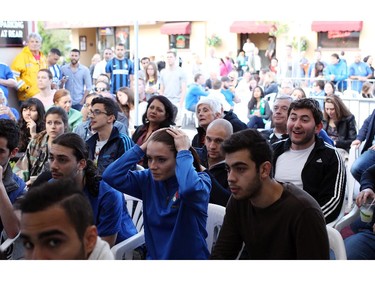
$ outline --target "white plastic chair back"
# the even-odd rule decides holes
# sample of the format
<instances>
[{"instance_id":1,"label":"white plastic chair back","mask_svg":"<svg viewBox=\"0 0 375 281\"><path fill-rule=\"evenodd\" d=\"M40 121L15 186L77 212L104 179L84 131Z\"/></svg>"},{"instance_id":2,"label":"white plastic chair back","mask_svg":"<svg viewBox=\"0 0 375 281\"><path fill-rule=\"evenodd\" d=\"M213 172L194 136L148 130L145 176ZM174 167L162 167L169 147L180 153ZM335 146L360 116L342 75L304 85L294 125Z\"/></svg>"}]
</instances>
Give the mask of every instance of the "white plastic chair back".
<instances>
[{"instance_id":1,"label":"white plastic chair back","mask_svg":"<svg viewBox=\"0 0 375 281\"><path fill-rule=\"evenodd\" d=\"M360 209L356 206L358 205L354 205L353 209L346 215L337 223L336 224L334 228L339 231L348 226L358 218L360 213Z\"/></svg>"},{"instance_id":2,"label":"white plastic chair back","mask_svg":"<svg viewBox=\"0 0 375 281\"><path fill-rule=\"evenodd\" d=\"M347 197L348 209L351 210L353 205L354 200L358 194L360 185L355 179L352 175L350 171L352 165L359 156L364 144L364 142L362 142L361 146L358 148L351 147L349 151L349 156L347 165L346 169L348 170L346 171L347 177Z\"/></svg>"},{"instance_id":3,"label":"white plastic chair back","mask_svg":"<svg viewBox=\"0 0 375 281\"><path fill-rule=\"evenodd\" d=\"M277 93L271 93L264 96L265 101L266 99L268 103L270 108L271 108L271 110L273 109L273 105L276 97L277 95Z\"/></svg>"},{"instance_id":4,"label":"white plastic chair back","mask_svg":"<svg viewBox=\"0 0 375 281\"><path fill-rule=\"evenodd\" d=\"M330 248L334 252L336 261L337 260L347 260L347 258L345 246L343 239L339 231L329 226L326 226L327 231L329 240L329 244Z\"/></svg>"},{"instance_id":5,"label":"white plastic chair back","mask_svg":"<svg viewBox=\"0 0 375 281\"><path fill-rule=\"evenodd\" d=\"M132 218L133 222L136 227L137 231L140 232L143 228L143 205L142 200L139 199L134 197L127 194L124 194L125 199L127 204L128 213Z\"/></svg>"},{"instance_id":6,"label":"white plastic chair back","mask_svg":"<svg viewBox=\"0 0 375 281\"><path fill-rule=\"evenodd\" d=\"M17 260L24 259L23 248L23 244L20 238L19 237L19 233L16 237L12 238L8 238L8 237L5 231L3 230L0 235L0 253L1 259L13 260Z\"/></svg>"},{"instance_id":7,"label":"white plastic chair back","mask_svg":"<svg viewBox=\"0 0 375 281\"><path fill-rule=\"evenodd\" d=\"M141 246L145 243L145 239L143 229L140 232L121 242L112 247L111 250L116 260L123 260L123 259L127 260L131 260L133 259L133 255L134 249L135 249Z\"/></svg>"},{"instance_id":8,"label":"white plastic chair back","mask_svg":"<svg viewBox=\"0 0 375 281\"><path fill-rule=\"evenodd\" d=\"M209 252L211 253L216 241L222 225L225 214L225 210L227 210L223 206L210 203L209 202L208 209L208 213L207 224L206 228L208 235L206 239L207 244Z\"/></svg>"}]
</instances>

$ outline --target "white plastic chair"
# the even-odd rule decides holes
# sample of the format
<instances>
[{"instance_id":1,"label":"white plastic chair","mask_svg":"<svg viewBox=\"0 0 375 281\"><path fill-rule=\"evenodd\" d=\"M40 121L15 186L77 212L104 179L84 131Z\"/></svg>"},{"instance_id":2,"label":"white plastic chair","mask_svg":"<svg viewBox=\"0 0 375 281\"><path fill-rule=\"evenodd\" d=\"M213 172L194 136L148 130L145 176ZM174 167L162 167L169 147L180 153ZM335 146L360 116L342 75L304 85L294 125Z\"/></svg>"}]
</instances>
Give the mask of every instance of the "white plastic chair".
<instances>
[{"instance_id":1,"label":"white plastic chair","mask_svg":"<svg viewBox=\"0 0 375 281\"><path fill-rule=\"evenodd\" d=\"M143 205L142 200L134 197L127 194L124 194L125 199L127 204L128 213L132 218L133 222L137 229L138 233L127 239L117 244L110 249L114 255L116 260L133 260L133 254L135 249L143 245L145 242L143 227Z\"/></svg>"},{"instance_id":2,"label":"white plastic chair","mask_svg":"<svg viewBox=\"0 0 375 281\"><path fill-rule=\"evenodd\" d=\"M273 108L273 104L275 100L278 93L271 93L264 96L265 101L266 99L271 109Z\"/></svg>"},{"instance_id":3,"label":"white plastic chair","mask_svg":"<svg viewBox=\"0 0 375 281\"><path fill-rule=\"evenodd\" d=\"M143 205L142 200L139 199L134 197L127 194L124 194L125 199L127 204L128 213L132 218L133 222L136 227L137 231L140 232L143 228Z\"/></svg>"},{"instance_id":4,"label":"white plastic chair","mask_svg":"<svg viewBox=\"0 0 375 281\"><path fill-rule=\"evenodd\" d=\"M209 203L208 208L208 215L206 228L208 235L206 239L207 244L209 252L211 253L216 241L222 225L225 214L225 212L226 208L220 205Z\"/></svg>"},{"instance_id":5,"label":"white plastic chair","mask_svg":"<svg viewBox=\"0 0 375 281\"><path fill-rule=\"evenodd\" d=\"M114 255L116 260L131 260L133 259L133 255L134 249L135 249L141 246L145 243L144 233L143 228L141 231L129 238L117 244L111 248L111 250Z\"/></svg>"},{"instance_id":6,"label":"white plastic chair","mask_svg":"<svg viewBox=\"0 0 375 281\"><path fill-rule=\"evenodd\" d=\"M23 259L23 247L21 239L19 237L19 233L16 237L12 238L8 238L8 237L4 229L1 233L1 237L0 241L3 241L0 246L0 259L15 260Z\"/></svg>"},{"instance_id":7,"label":"white plastic chair","mask_svg":"<svg viewBox=\"0 0 375 281\"><path fill-rule=\"evenodd\" d=\"M357 205L354 205L353 209L346 215L336 224L334 228L340 232L346 227L348 226L358 218L360 213L359 211L360 211Z\"/></svg>"},{"instance_id":8,"label":"white plastic chair","mask_svg":"<svg viewBox=\"0 0 375 281\"><path fill-rule=\"evenodd\" d=\"M336 261L337 260L347 260L347 258L345 246L343 239L339 231L334 228L327 225L326 227L329 240L329 245L331 250L334 252Z\"/></svg>"},{"instance_id":9,"label":"white plastic chair","mask_svg":"<svg viewBox=\"0 0 375 281\"><path fill-rule=\"evenodd\" d=\"M360 185L355 179L352 175L350 171L352 165L355 161L360 155L363 148L365 142L362 142L359 148L351 147L349 151L349 156L347 165L346 170L347 168L347 198L348 210L351 210L353 207L354 201L359 192L359 189Z\"/></svg>"}]
</instances>

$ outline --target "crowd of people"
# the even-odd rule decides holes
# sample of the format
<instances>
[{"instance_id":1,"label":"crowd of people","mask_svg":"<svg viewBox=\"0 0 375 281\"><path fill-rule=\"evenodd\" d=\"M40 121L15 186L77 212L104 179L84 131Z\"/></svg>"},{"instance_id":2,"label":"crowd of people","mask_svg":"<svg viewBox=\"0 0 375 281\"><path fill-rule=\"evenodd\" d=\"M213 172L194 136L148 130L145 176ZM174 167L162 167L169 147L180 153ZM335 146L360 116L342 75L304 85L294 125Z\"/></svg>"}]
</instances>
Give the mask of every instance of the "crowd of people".
<instances>
[{"instance_id":1,"label":"crowd of people","mask_svg":"<svg viewBox=\"0 0 375 281\"><path fill-rule=\"evenodd\" d=\"M334 52L331 65L322 62L317 51L316 61L307 68L304 61L304 86L294 75L295 68L277 64L274 38L270 37L266 56L270 66L261 67L258 48L248 38L236 62L229 57L217 58L211 48L205 67L196 65L193 73L186 73L175 50L167 50L164 67L145 56L141 60L140 69L135 69L134 61L127 57L124 43L103 50L103 58L96 56L90 68L80 63L80 50L71 49L69 63L59 66L60 51L54 48L45 56L40 50L42 39L38 33L30 33L28 42L9 68L13 74L2 78L9 81L5 86L16 88L20 111L7 106L8 90L2 90L0 124L0 171L3 176L0 182L0 231L12 239L20 233L25 259L114 259L110 248L137 233L123 195L127 194L142 200L145 241L145 255L147 259L319 259L331 259L326 225L337 221L342 214L347 179L346 168L349 150L365 141L361 155L351 168L351 172L362 186L357 201L358 206L375 198L375 159L374 155L375 109L358 132L355 117L341 99L344 94L346 79L351 78L357 91L372 91L369 68L358 54L350 67ZM373 222L365 227L356 225L355 233L347 239L348 257L375 259ZM226 214L214 249L207 249L206 236L207 213L209 203L226 207ZM182 126L188 111L197 121L195 135L190 138ZM288 52L289 66L295 62ZM134 81L135 71L139 79Z\"/></svg>"}]
</instances>

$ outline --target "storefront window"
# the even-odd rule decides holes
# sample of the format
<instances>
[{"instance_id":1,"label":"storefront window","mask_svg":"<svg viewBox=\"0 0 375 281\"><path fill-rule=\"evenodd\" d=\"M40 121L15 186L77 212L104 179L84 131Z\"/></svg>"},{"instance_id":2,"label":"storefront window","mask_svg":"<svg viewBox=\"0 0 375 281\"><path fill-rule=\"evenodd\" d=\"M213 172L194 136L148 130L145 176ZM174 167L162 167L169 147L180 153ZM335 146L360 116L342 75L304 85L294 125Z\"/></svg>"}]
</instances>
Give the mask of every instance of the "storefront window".
<instances>
[{"instance_id":1,"label":"storefront window","mask_svg":"<svg viewBox=\"0 0 375 281\"><path fill-rule=\"evenodd\" d=\"M330 31L328 32L318 32L318 46L320 46L323 48L344 49L342 48L359 48L359 42L360 32L342 31Z\"/></svg>"},{"instance_id":2,"label":"storefront window","mask_svg":"<svg viewBox=\"0 0 375 281\"><path fill-rule=\"evenodd\" d=\"M114 32L114 28L112 27L104 27L102 28L98 28L98 45L97 47L99 52L101 53L103 52L105 48L114 48L115 44Z\"/></svg>"},{"instance_id":3,"label":"storefront window","mask_svg":"<svg viewBox=\"0 0 375 281\"><path fill-rule=\"evenodd\" d=\"M169 35L169 45L171 49L189 49L190 47L190 35L188 34L182 34L178 35Z\"/></svg>"},{"instance_id":4,"label":"storefront window","mask_svg":"<svg viewBox=\"0 0 375 281\"><path fill-rule=\"evenodd\" d=\"M118 43L123 43L125 46L126 51L125 56L127 58L129 58L130 43L129 36L129 27L116 27L115 32L116 36L115 40L116 45Z\"/></svg>"}]
</instances>

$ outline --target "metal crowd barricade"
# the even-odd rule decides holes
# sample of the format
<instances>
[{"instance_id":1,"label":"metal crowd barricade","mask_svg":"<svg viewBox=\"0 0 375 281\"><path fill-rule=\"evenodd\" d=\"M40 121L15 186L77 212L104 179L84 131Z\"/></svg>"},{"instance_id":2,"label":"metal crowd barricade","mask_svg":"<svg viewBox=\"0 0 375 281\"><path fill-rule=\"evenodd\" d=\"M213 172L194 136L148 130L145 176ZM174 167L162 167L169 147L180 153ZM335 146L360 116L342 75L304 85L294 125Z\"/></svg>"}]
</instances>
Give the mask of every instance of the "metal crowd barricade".
<instances>
[{"instance_id":1,"label":"metal crowd barricade","mask_svg":"<svg viewBox=\"0 0 375 281\"><path fill-rule=\"evenodd\" d=\"M345 96L345 90L340 97L348 107L354 116L355 116L358 130L360 129L363 123L368 116L372 113L375 108L375 98L362 98L359 92L356 98L349 95ZM310 92L305 90L312 90L308 83L318 80L325 80L323 79L316 78L296 77L292 77L283 79L290 79L294 81L295 87L302 87L305 91L307 96L309 96ZM346 91L351 91L351 82L356 80L346 79L348 87ZM314 97L315 99L324 101L325 97ZM365 81L373 82L375 87L375 79L368 79ZM283 78L279 78L279 84Z\"/></svg>"}]
</instances>

